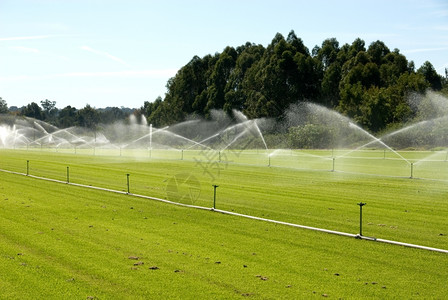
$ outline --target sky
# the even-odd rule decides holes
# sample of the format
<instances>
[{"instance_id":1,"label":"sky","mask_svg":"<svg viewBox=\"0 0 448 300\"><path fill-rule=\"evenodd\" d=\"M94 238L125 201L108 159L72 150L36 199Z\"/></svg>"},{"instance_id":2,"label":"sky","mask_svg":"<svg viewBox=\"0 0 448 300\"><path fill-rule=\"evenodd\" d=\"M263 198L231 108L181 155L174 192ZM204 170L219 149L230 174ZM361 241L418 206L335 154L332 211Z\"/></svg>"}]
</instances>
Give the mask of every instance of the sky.
<instances>
[{"instance_id":1,"label":"sky","mask_svg":"<svg viewBox=\"0 0 448 300\"><path fill-rule=\"evenodd\" d=\"M153 102L158 96L165 97L167 81L196 55L200 57L222 51L227 46L237 47L248 42L267 46L278 32L286 37L292 29L310 51L316 45L320 46L325 39L336 38L341 46L346 43L350 44L357 38L363 39L367 46L378 40L382 41L392 50L396 48L419 68L426 61L430 62L441 76L448 67L448 0L442 0L363 0L312 0L307 1L295 0L162 0L158 1L148 0L0 0L0 96L10 106L22 106L47 99L56 102L56 107L63 108L70 105L79 109L89 105L96 108L113 107L139 108L147 101Z\"/></svg>"}]
</instances>

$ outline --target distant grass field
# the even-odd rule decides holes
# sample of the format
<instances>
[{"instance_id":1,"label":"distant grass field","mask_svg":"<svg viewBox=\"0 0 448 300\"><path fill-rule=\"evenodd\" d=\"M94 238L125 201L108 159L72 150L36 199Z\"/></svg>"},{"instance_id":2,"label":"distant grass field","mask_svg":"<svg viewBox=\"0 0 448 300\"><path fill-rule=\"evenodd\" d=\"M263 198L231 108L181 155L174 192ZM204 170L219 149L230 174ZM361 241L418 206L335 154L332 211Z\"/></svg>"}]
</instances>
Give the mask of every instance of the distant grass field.
<instances>
[{"instance_id":1,"label":"distant grass field","mask_svg":"<svg viewBox=\"0 0 448 300\"><path fill-rule=\"evenodd\" d=\"M45 298L170 298L226 298L246 296L257 298L307 298L325 295L336 298L445 298L447 293L448 258L446 254L375 243L180 207L138 198L98 191L0 172L0 298L16 299ZM271 156L271 167L241 161L237 164L204 159L206 154L167 160L153 157L97 156L55 152L0 150L0 168L24 173L29 159L29 174L66 181L69 166L69 181L78 183L126 191L129 173L131 193L148 195L208 207L213 205L213 184L218 184L216 208L294 223L353 233L359 231L359 202L368 202L364 209L364 235L448 249L448 182L441 181L365 175L356 173L330 172L331 168L314 171L274 165L275 155ZM177 190L167 195L173 181ZM290 156L299 155L298 151L291 151ZM361 166L366 159L358 159ZM379 162L388 160L380 157Z\"/></svg>"}]
</instances>

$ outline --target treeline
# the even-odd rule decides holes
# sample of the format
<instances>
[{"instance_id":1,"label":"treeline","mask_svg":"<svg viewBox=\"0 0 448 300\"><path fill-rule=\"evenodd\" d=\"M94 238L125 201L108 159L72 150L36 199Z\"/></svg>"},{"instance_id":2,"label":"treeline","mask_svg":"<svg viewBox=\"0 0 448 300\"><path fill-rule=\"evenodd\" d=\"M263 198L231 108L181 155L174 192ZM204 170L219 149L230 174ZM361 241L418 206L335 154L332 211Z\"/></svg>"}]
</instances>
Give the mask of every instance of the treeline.
<instances>
[{"instance_id":1,"label":"treeline","mask_svg":"<svg viewBox=\"0 0 448 300\"><path fill-rule=\"evenodd\" d=\"M407 96L412 92L424 92L429 88L436 91L447 90L447 78L439 75L430 62L426 62L416 71L413 62L408 60L398 49L391 50L381 41L372 42L367 48L364 41L358 38L351 45L347 44L340 46L335 38L328 39L310 51L292 30L286 38L278 33L267 47L250 43L235 48L227 46L222 53L200 57L196 56L168 81L164 100L160 97L153 102L145 102L141 110L148 118L148 122L158 127L182 121L194 115L207 118L213 109L222 109L227 112L237 108L250 118L270 117L280 119L291 104L306 101L317 103L336 110L349 117L362 126L374 132L406 121L413 117L414 112L407 101Z\"/></svg>"},{"instance_id":2,"label":"treeline","mask_svg":"<svg viewBox=\"0 0 448 300\"><path fill-rule=\"evenodd\" d=\"M93 128L100 123L111 123L128 118L130 114L147 116L147 123L160 127L183 121L194 116L208 118L212 110L221 109L229 113L234 109L241 111L250 118L260 118L265 117L281 119L292 104L303 102L313 102L335 110L349 117L365 129L375 132L399 125L413 119L416 113L408 101L408 96L413 92L424 93L428 88L448 95L448 70L445 70L445 77L439 75L429 60L416 70L413 62L408 60L398 49L391 50L381 41L372 42L367 48L364 41L358 38L351 44L340 45L335 38L324 40L321 46L316 46L310 51L292 30L286 38L278 33L267 47L251 43L247 43L238 47L226 47L222 53L200 57L196 56L176 73L167 83L167 91L163 99L159 97L153 102L146 101L143 106L137 109L110 107L103 109L96 109L88 105L79 110L71 106L60 109L56 108L54 101L47 100L41 101L40 107L35 101L21 108L13 107L8 108L6 101L0 98L0 113L8 113L31 117L48 122L61 128L73 126L83 126Z\"/></svg>"},{"instance_id":3,"label":"treeline","mask_svg":"<svg viewBox=\"0 0 448 300\"><path fill-rule=\"evenodd\" d=\"M87 104L86 106L81 109L77 109L71 106L67 106L61 109L57 109L55 101L46 100L40 101L40 105L34 102L20 108L12 106L8 108L6 100L5 100L0 97L0 113L7 113L18 116L30 117L47 122L60 128L66 128L74 126L80 126L95 129L98 124L110 124L119 121L126 120L130 114L134 114L139 115L139 110L121 107L94 108Z\"/></svg>"}]
</instances>

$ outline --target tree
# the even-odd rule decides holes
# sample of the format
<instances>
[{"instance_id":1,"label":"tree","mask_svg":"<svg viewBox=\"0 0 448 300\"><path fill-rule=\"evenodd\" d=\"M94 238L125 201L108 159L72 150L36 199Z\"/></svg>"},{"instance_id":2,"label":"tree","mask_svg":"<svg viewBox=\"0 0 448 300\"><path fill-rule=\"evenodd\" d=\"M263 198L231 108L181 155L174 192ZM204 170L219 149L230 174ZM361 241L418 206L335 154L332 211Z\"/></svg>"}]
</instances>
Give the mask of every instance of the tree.
<instances>
[{"instance_id":1,"label":"tree","mask_svg":"<svg viewBox=\"0 0 448 300\"><path fill-rule=\"evenodd\" d=\"M380 78L382 87L387 87L396 83L401 74L406 73L414 73L413 65L412 67L413 62L408 63L408 62L405 56L399 53L399 52L396 48L394 51L389 53L383 58L383 62L380 66Z\"/></svg>"},{"instance_id":2,"label":"tree","mask_svg":"<svg viewBox=\"0 0 448 300\"><path fill-rule=\"evenodd\" d=\"M0 97L0 113L7 113L8 111L8 107L6 101Z\"/></svg>"},{"instance_id":3,"label":"tree","mask_svg":"<svg viewBox=\"0 0 448 300\"><path fill-rule=\"evenodd\" d=\"M44 120L51 123L57 123L56 121L56 117L58 110L56 107L56 101L51 101L47 99L40 102L43 109L43 114L42 112L43 120Z\"/></svg>"},{"instance_id":4,"label":"tree","mask_svg":"<svg viewBox=\"0 0 448 300\"><path fill-rule=\"evenodd\" d=\"M390 102L386 88L379 88L375 86L366 91L363 95L363 99L362 104L360 109L361 113L357 118L357 121L365 127L372 131L376 132L386 127L391 111L389 106Z\"/></svg>"},{"instance_id":5,"label":"tree","mask_svg":"<svg viewBox=\"0 0 448 300\"><path fill-rule=\"evenodd\" d=\"M442 79L441 77L436 71L432 64L428 61L427 61L416 71L421 74L422 74L429 83L430 84L432 89L437 91L441 89L442 87Z\"/></svg>"},{"instance_id":6,"label":"tree","mask_svg":"<svg viewBox=\"0 0 448 300\"><path fill-rule=\"evenodd\" d=\"M76 120L78 125L81 126L86 127L90 129L96 129L96 127L99 121L99 115L97 111L88 104L86 106L78 111L76 115Z\"/></svg>"},{"instance_id":7,"label":"tree","mask_svg":"<svg viewBox=\"0 0 448 300\"><path fill-rule=\"evenodd\" d=\"M108 124L113 123L119 120L123 120L126 116L125 112L121 109L117 107L108 107L104 109L102 109L99 113L99 119L101 123Z\"/></svg>"},{"instance_id":8,"label":"tree","mask_svg":"<svg viewBox=\"0 0 448 300\"><path fill-rule=\"evenodd\" d=\"M325 71L323 76L321 90L322 88L322 98L321 103L329 107L334 107L338 105L339 101L339 84L341 80L341 74L342 70L341 65L337 62L330 65Z\"/></svg>"},{"instance_id":9,"label":"tree","mask_svg":"<svg viewBox=\"0 0 448 300\"><path fill-rule=\"evenodd\" d=\"M41 101L41 105L44 110L46 113L50 113L50 111L54 109L56 105L56 101L51 101L47 99Z\"/></svg>"},{"instance_id":10,"label":"tree","mask_svg":"<svg viewBox=\"0 0 448 300\"><path fill-rule=\"evenodd\" d=\"M22 115L40 120L44 119L43 118L43 115L42 110L39 105L34 102L33 102L29 104L22 110Z\"/></svg>"},{"instance_id":11,"label":"tree","mask_svg":"<svg viewBox=\"0 0 448 300\"><path fill-rule=\"evenodd\" d=\"M317 99L320 95L320 86L322 78L322 68L319 61L311 57L307 48L303 46L302 40L296 37L292 30L285 41L282 35L278 33L264 52L259 62L253 64L251 70L247 72L247 86L251 86L251 90L247 92L246 111L247 115L251 117L270 117L281 118L285 110L293 103L310 99Z\"/></svg>"},{"instance_id":12,"label":"tree","mask_svg":"<svg viewBox=\"0 0 448 300\"><path fill-rule=\"evenodd\" d=\"M235 66L236 61L237 53L235 49L231 47L227 47L219 57L213 69L210 79L210 83L208 87L207 94L207 103L205 109L206 114L212 109L222 109L225 103L225 88L230 78L230 76Z\"/></svg>"},{"instance_id":13,"label":"tree","mask_svg":"<svg viewBox=\"0 0 448 300\"><path fill-rule=\"evenodd\" d=\"M58 126L64 128L70 127L75 125L77 113L77 111L75 107L68 106L60 110L58 117Z\"/></svg>"},{"instance_id":14,"label":"tree","mask_svg":"<svg viewBox=\"0 0 448 300\"><path fill-rule=\"evenodd\" d=\"M154 102L145 101L143 106L140 108L141 114L147 116L145 117L150 118L155 112L162 102L163 101L161 97L159 95ZM155 126L159 126L161 124L154 124Z\"/></svg>"},{"instance_id":15,"label":"tree","mask_svg":"<svg viewBox=\"0 0 448 300\"><path fill-rule=\"evenodd\" d=\"M319 48L320 47L315 48L315 56L322 62L324 70L327 70L332 64L336 62L338 56L339 48L339 42L334 38L330 38L332 39L328 39L323 42L321 47Z\"/></svg>"},{"instance_id":16,"label":"tree","mask_svg":"<svg viewBox=\"0 0 448 300\"><path fill-rule=\"evenodd\" d=\"M380 66L383 62L383 60L387 54L391 53L390 52L389 48L381 41L377 41L372 43L371 43L367 51L367 55L368 53L371 58L371 61Z\"/></svg>"},{"instance_id":17,"label":"tree","mask_svg":"<svg viewBox=\"0 0 448 300\"><path fill-rule=\"evenodd\" d=\"M414 63L410 61L396 49L392 51L381 41L375 41L366 49L365 42L359 38L355 39L352 44L345 44L340 47L338 41L334 38L324 40L321 46L315 46L311 53L299 37L292 30L286 38L278 32L268 46L256 45L248 42L236 48L226 47L222 53L209 54L201 58L196 56L167 82L167 93L152 103L146 101L140 111L148 116L148 122L158 126L163 126L182 121L192 115L209 116L212 109L222 109L229 114L234 109L242 111L250 118L258 118L265 117L281 119L285 116L285 111L294 103L308 101L316 102L336 109L374 131L382 130L389 125L405 121L412 117L412 110L407 101L408 95L413 92L422 92L430 84L433 89L448 93L448 79L440 77L429 62L424 64L416 74Z\"/></svg>"},{"instance_id":18,"label":"tree","mask_svg":"<svg viewBox=\"0 0 448 300\"><path fill-rule=\"evenodd\" d=\"M228 114L234 109L241 111L246 110L247 91L252 89L252 88L248 81L244 81L247 73L255 63L259 61L265 49L262 45L258 45L247 43L245 45L237 48L238 57L236 61L235 66L231 73L225 88L225 103L223 108Z\"/></svg>"}]
</instances>

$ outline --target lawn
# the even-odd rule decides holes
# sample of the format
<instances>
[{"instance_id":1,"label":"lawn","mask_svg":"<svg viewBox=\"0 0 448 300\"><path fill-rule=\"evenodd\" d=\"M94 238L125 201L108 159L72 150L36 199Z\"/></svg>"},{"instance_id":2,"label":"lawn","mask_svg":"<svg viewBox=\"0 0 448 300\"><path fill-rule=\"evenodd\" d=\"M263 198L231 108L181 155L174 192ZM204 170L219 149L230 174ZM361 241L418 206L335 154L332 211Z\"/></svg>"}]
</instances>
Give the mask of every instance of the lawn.
<instances>
[{"instance_id":1,"label":"lawn","mask_svg":"<svg viewBox=\"0 0 448 300\"><path fill-rule=\"evenodd\" d=\"M238 298L244 295L255 299L278 298L294 299L327 296L333 298L443 298L447 295L448 258L446 254L365 241L182 207L149 200L0 172L0 298L17 299L43 298L60 299L95 297L99 299L122 298ZM66 181L69 166L69 181L126 191L129 173L131 193L148 195L208 207L213 205L213 183L218 185L216 206L221 209L305 225L353 233L359 231L359 208L356 203L364 201L364 235L447 249L448 184L442 181L376 176L339 172L305 170L273 166L203 161L172 159L80 155L34 151L13 151L1 150L0 168L25 173L28 159L30 174Z\"/></svg>"}]
</instances>

